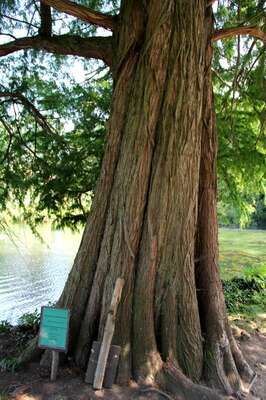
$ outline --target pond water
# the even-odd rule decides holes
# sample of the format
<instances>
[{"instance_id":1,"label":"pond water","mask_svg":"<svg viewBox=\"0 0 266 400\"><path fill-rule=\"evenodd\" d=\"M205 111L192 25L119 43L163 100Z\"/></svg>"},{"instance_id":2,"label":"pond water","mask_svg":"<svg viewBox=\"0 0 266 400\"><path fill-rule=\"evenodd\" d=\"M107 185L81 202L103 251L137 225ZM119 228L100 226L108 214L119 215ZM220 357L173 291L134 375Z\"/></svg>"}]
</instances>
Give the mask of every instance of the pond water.
<instances>
[{"instance_id":1,"label":"pond water","mask_svg":"<svg viewBox=\"0 0 266 400\"><path fill-rule=\"evenodd\" d=\"M49 302L55 302L60 295L71 267L81 239L81 234L75 234L68 230L64 231L52 231L49 226L43 226L40 233L45 243L41 243L31 232L29 228L22 226L11 227L8 236L1 231L0 238L0 321L6 319L13 323L17 323L20 316L24 313L33 311ZM238 274L245 265L254 265L266 262L266 231L220 229L220 264L223 278L228 278Z\"/></svg>"},{"instance_id":2,"label":"pond water","mask_svg":"<svg viewBox=\"0 0 266 400\"><path fill-rule=\"evenodd\" d=\"M71 267L81 239L81 234L73 233L70 231L52 231L49 226L44 226L40 231L41 236L45 243L43 243L33 235L29 228L21 226L17 226L11 228L8 234L1 232L0 239L0 320L7 320L13 323L17 323L20 316L26 312L32 312L43 305L56 301L60 295Z\"/></svg>"}]
</instances>

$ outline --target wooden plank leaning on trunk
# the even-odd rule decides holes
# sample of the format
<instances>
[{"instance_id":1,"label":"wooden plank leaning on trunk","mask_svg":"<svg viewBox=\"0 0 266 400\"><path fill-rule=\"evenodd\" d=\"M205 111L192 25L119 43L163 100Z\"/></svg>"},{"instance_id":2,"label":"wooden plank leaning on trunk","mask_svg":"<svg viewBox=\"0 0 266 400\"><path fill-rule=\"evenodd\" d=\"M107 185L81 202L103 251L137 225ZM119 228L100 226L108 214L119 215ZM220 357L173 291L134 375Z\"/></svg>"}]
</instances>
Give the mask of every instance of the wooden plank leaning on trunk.
<instances>
[{"instance_id":1,"label":"wooden plank leaning on trunk","mask_svg":"<svg viewBox=\"0 0 266 400\"><path fill-rule=\"evenodd\" d=\"M111 388L115 380L118 366L119 362L119 358L121 350L120 346L115 345L111 344L110 349L108 357L104 376L103 385L104 388ZM93 385L95 374L96 369L98 361L101 345L101 341L94 341L92 345L91 351L90 355L87 369L85 377L85 382L91 385Z\"/></svg>"},{"instance_id":2,"label":"wooden plank leaning on trunk","mask_svg":"<svg viewBox=\"0 0 266 400\"><path fill-rule=\"evenodd\" d=\"M117 310L118 305L121 297L122 291L124 284L124 279L118 278L116 282L110 308L108 313L102 342L99 356L96 370L93 385L93 389L101 389L103 383L105 372L107 360L114 332L115 326L115 321Z\"/></svg>"}]
</instances>

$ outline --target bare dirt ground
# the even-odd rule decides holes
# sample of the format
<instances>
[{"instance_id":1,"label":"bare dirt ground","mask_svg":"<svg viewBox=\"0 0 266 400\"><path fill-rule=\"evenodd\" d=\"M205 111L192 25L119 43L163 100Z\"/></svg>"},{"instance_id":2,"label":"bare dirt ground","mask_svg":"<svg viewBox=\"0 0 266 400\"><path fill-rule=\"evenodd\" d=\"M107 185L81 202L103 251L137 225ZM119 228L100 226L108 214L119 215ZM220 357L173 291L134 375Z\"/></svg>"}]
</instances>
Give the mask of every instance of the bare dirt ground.
<instances>
[{"instance_id":1,"label":"bare dirt ground","mask_svg":"<svg viewBox=\"0 0 266 400\"><path fill-rule=\"evenodd\" d=\"M256 334L252 334L250 338L241 342L241 348L245 357L249 362L250 365L257 374L257 377L252 387L249 395L246 399L253 400L266 400L266 336L258 333L254 333Z\"/></svg>"},{"instance_id":2,"label":"bare dirt ground","mask_svg":"<svg viewBox=\"0 0 266 400\"><path fill-rule=\"evenodd\" d=\"M163 400L173 398L162 393L143 388L138 386L132 382L128 387L121 387L114 385L112 389L107 389L100 391L93 391L90 385L84 383L82 372L74 367L69 366L61 367L56 382L52 383L49 380L48 371L39 366L39 363L32 363L25 369L13 373L9 372L0 372L0 400L106 400L143 400L149 398L153 400ZM259 333L254 333L249 336L242 335L238 332L238 339L243 352L250 364L257 374L256 380L246 400L266 400L266 336ZM0 360L1 358L1 353L8 345L0 335Z\"/></svg>"}]
</instances>

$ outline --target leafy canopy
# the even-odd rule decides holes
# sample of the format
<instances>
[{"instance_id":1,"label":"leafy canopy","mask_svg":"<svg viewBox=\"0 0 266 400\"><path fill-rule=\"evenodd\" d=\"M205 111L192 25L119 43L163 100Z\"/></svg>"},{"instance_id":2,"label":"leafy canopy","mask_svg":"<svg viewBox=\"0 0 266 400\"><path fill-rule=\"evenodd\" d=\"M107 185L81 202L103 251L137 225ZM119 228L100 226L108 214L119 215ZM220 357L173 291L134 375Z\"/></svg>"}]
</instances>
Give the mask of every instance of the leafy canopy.
<instances>
[{"instance_id":1,"label":"leafy canopy","mask_svg":"<svg viewBox=\"0 0 266 400\"><path fill-rule=\"evenodd\" d=\"M248 223L255 209L258 200L265 193L266 187L266 77L265 43L253 37L240 36L216 42L213 64L213 79L215 95L215 102L219 143L218 164L219 190L219 209L221 222L230 222L227 218L233 213L234 217L231 222L238 222L243 225ZM248 1L223 2L218 9L216 15L216 22L218 26L241 26L248 23L259 25L264 31L266 21L265 14L266 8L265 1Z\"/></svg>"}]
</instances>

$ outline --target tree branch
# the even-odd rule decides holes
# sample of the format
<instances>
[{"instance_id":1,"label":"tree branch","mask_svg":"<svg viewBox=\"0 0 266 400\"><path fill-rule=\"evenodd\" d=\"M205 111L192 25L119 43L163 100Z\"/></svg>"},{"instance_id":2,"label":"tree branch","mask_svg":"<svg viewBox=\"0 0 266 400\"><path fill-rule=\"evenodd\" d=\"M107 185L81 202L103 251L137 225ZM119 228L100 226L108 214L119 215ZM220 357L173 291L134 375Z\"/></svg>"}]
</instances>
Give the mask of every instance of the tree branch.
<instances>
[{"instance_id":1,"label":"tree branch","mask_svg":"<svg viewBox=\"0 0 266 400\"><path fill-rule=\"evenodd\" d=\"M11 38L15 40L18 39L13 35L8 33L0 32L1 37L2 36L6 36Z\"/></svg>"},{"instance_id":2,"label":"tree branch","mask_svg":"<svg viewBox=\"0 0 266 400\"><path fill-rule=\"evenodd\" d=\"M217 70L213 69L212 70L212 71L222 83L231 89L231 85L223 79L220 75Z\"/></svg>"},{"instance_id":3,"label":"tree branch","mask_svg":"<svg viewBox=\"0 0 266 400\"><path fill-rule=\"evenodd\" d=\"M62 55L73 55L88 58L102 59L107 65L111 66L112 62L112 37L95 37L83 38L78 36L68 35L64 35L48 37L44 37L37 35L39 36L28 37L22 38L0 45L0 57L13 53L20 50L30 49L43 50L50 53Z\"/></svg>"},{"instance_id":4,"label":"tree branch","mask_svg":"<svg viewBox=\"0 0 266 400\"><path fill-rule=\"evenodd\" d=\"M41 25L39 29L39 35L46 36L50 37L52 34L52 21L51 8L45 4L41 1L40 6L40 11Z\"/></svg>"},{"instance_id":5,"label":"tree branch","mask_svg":"<svg viewBox=\"0 0 266 400\"><path fill-rule=\"evenodd\" d=\"M114 30L115 26L115 17L110 15L98 12L85 6L83 6L69 0L42 0L43 3L54 8L59 11L71 15L80 19L90 24L96 25L110 30Z\"/></svg>"},{"instance_id":6,"label":"tree branch","mask_svg":"<svg viewBox=\"0 0 266 400\"><path fill-rule=\"evenodd\" d=\"M212 40L215 41L226 38L238 35L249 35L261 40L265 43L266 43L266 33L263 32L259 27L255 26L239 26L237 27L227 28L215 31Z\"/></svg>"},{"instance_id":7,"label":"tree branch","mask_svg":"<svg viewBox=\"0 0 266 400\"><path fill-rule=\"evenodd\" d=\"M52 126L49 123L46 118L27 97L24 96L21 92L17 91L2 90L0 93L0 97L9 98L13 100L13 106L15 102L23 105L33 117L38 125L48 134L53 136L53 139L60 143L64 145L64 147L68 146L65 141L63 137L60 136L57 132L53 130ZM14 107L14 112L16 117L15 124L16 122L17 131L22 141L24 146L37 157L36 152L31 149L23 140L23 136L22 136L20 128L21 124L17 120L17 114ZM36 140L36 131L35 133L35 142ZM4 122L1 120L2 124ZM6 128L7 130L7 125ZM36 144L35 147L36 149Z\"/></svg>"},{"instance_id":8,"label":"tree branch","mask_svg":"<svg viewBox=\"0 0 266 400\"><path fill-rule=\"evenodd\" d=\"M38 26L31 23L27 21L21 20L7 15L0 13L0 16L16 22L17 22L28 25L28 26L32 26L33 27L38 28Z\"/></svg>"},{"instance_id":9,"label":"tree branch","mask_svg":"<svg viewBox=\"0 0 266 400\"><path fill-rule=\"evenodd\" d=\"M16 92L4 91L0 91L0 97L6 97L19 100L21 104L23 104L31 113L34 117L35 119L38 123L43 129L51 134L55 134L54 133L52 129L48 123L46 119L35 106L35 105L28 100L22 93L15 91Z\"/></svg>"}]
</instances>

